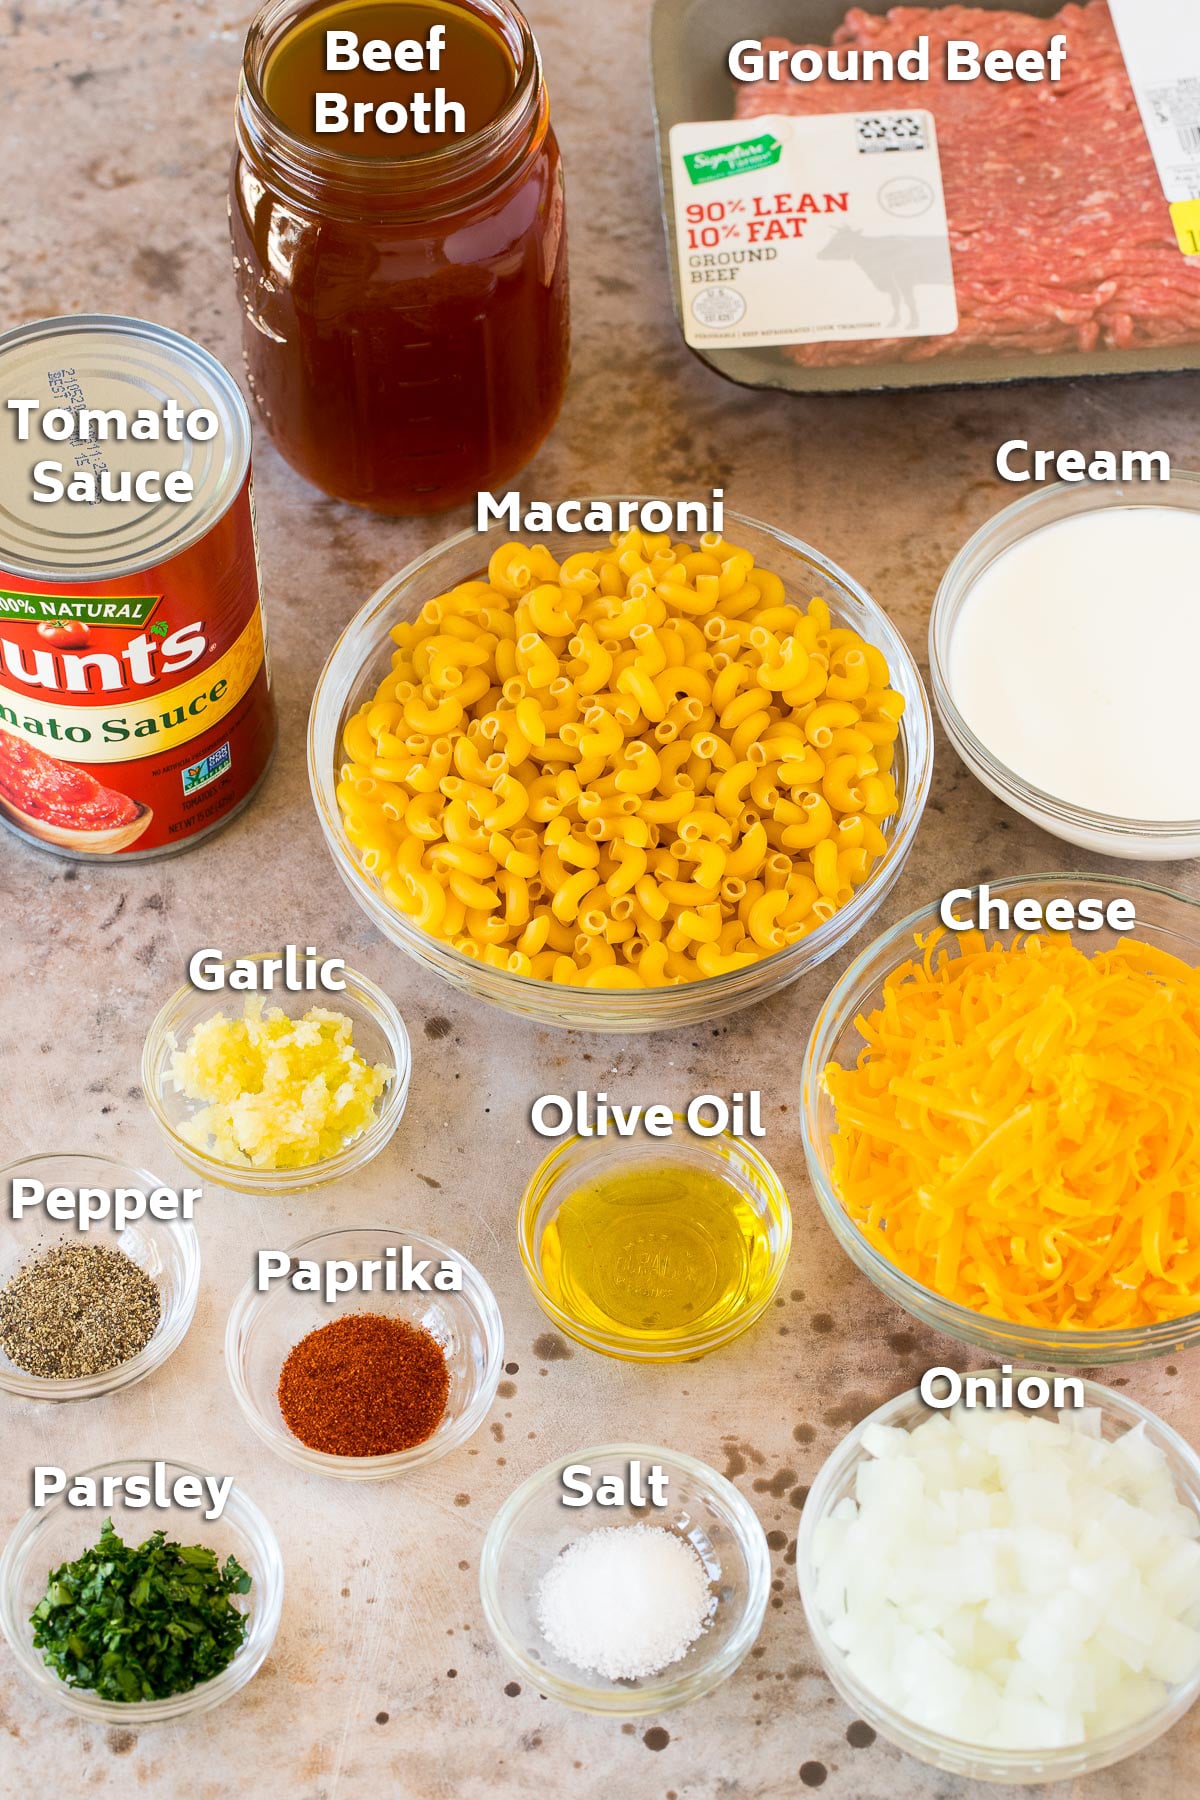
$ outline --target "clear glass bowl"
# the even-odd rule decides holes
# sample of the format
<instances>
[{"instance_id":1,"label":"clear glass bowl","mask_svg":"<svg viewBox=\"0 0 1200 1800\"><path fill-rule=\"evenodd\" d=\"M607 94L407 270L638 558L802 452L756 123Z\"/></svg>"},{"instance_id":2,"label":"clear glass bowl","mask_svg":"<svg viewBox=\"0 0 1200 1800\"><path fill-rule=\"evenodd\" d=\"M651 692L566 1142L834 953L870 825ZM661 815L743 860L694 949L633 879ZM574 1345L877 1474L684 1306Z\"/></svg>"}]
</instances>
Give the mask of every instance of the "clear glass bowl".
<instances>
[{"instance_id":1,"label":"clear glass bowl","mask_svg":"<svg viewBox=\"0 0 1200 1800\"><path fill-rule=\"evenodd\" d=\"M792 1224L788 1198L773 1167L751 1141L726 1133L714 1138L695 1138L676 1120L677 1137L667 1140L569 1137L555 1147L537 1168L524 1193L518 1213L517 1230L521 1260L534 1295L545 1314L564 1333L590 1349L627 1361L665 1363L695 1360L740 1336L766 1312L781 1280L790 1253ZM586 1182L670 1164L714 1175L735 1187L758 1215L770 1247L770 1270L754 1300L721 1327L664 1343L651 1335L606 1333L590 1326L559 1306L548 1291L543 1274L542 1247L546 1229L564 1202Z\"/></svg>"},{"instance_id":2,"label":"clear glass bowl","mask_svg":"<svg viewBox=\"0 0 1200 1800\"><path fill-rule=\"evenodd\" d=\"M324 667L315 691L308 732L309 775L317 814L336 867L358 903L385 937L460 990L548 1026L628 1032L665 1029L721 1017L775 993L832 955L856 934L893 888L910 851L927 797L932 773L932 731L928 700L913 656L885 613L848 574L790 534L727 511L726 534L784 580L789 600L804 606L814 595L826 598L835 621L855 628L887 657L893 685L907 701L894 763L901 810L887 825L888 850L850 901L813 934L743 970L669 988L601 991L552 983L482 965L420 929L390 905L345 836L336 796L344 727L390 670L393 626L416 616L424 602L481 573L494 549L512 538L507 529L467 530L419 557L379 589L343 632ZM557 557L609 545L608 537L585 533L539 537Z\"/></svg>"},{"instance_id":3,"label":"clear glass bowl","mask_svg":"<svg viewBox=\"0 0 1200 1800\"><path fill-rule=\"evenodd\" d=\"M28 1509L18 1522L0 1558L0 1625L23 1673L40 1693L88 1720L140 1729L148 1725L191 1716L215 1707L242 1689L261 1667L274 1641L282 1608L284 1572L279 1546L269 1522L235 1481L219 1519L208 1521L200 1511L175 1505L132 1508L121 1493L111 1505L69 1506L61 1495L40 1510ZM49 1572L94 1546L108 1517L125 1542L139 1544L160 1528L181 1545L209 1545L222 1560L233 1554L253 1579L249 1593L232 1599L249 1620L247 1635L231 1662L218 1675L187 1692L154 1701L118 1702L69 1686L42 1661L42 1653L34 1647L30 1616L44 1595ZM105 1463L81 1472L97 1481L106 1475L150 1474L154 1458ZM200 1476L206 1472L190 1464L162 1459L168 1485L180 1475Z\"/></svg>"},{"instance_id":4,"label":"clear glass bowl","mask_svg":"<svg viewBox=\"0 0 1200 1800\"><path fill-rule=\"evenodd\" d=\"M171 1079L172 1054L186 1044L195 1028L221 1012L239 1017L248 995L226 991L202 992L185 984L162 1007L147 1033L142 1060L142 1087L156 1122L179 1161L212 1183L237 1192L279 1196L304 1191L342 1178L363 1167L382 1151L396 1130L406 1108L411 1072L411 1047L405 1024L391 999L369 978L346 968L344 992L288 992L280 989L260 996L267 1007L277 1007L289 1017L301 1017L314 1006L342 1014L352 1021L354 1047L371 1066L382 1064L394 1070L365 1132L332 1155L307 1167L269 1170L234 1166L204 1152L180 1135L180 1127L199 1110L199 1105L177 1092ZM268 952L236 959L262 963ZM228 971L234 958L221 965Z\"/></svg>"},{"instance_id":5,"label":"clear glass bowl","mask_svg":"<svg viewBox=\"0 0 1200 1800\"><path fill-rule=\"evenodd\" d=\"M93 1375L66 1379L41 1378L18 1369L0 1349L0 1388L21 1398L60 1401L89 1399L137 1383L158 1369L180 1345L194 1316L199 1288L200 1268L199 1240L194 1225L186 1220L164 1221L145 1216L115 1231L111 1219L94 1222L86 1233L79 1232L74 1223L52 1220L41 1207L24 1213L18 1221L8 1205L0 1216L0 1287L35 1253L63 1242L123 1251L154 1280L160 1292L161 1318L155 1334L140 1352L112 1369ZM136 1188L147 1192L174 1185L155 1175L108 1157L86 1153L53 1153L23 1159L0 1170L0 1188L7 1198L15 1177L35 1178L50 1187Z\"/></svg>"},{"instance_id":6,"label":"clear glass bowl","mask_svg":"<svg viewBox=\"0 0 1200 1800\"><path fill-rule=\"evenodd\" d=\"M936 593L929 624L930 683L937 713L956 752L978 780L1004 803L1051 834L1071 844L1114 857L1139 860L1183 860L1200 855L1200 820L1150 821L1112 817L1076 805L1042 790L997 759L966 723L953 698L950 676L951 646L957 620L975 583L997 557L1028 535L1059 520L1093 511L1153 505L1200 513L1200 473L1176 472L1145 487L1093 483L1059 483L1031 494L1004 508L970 537L947 569Z\"/></svg>"},{"instance_id":7,"label":"clear glass bowl","mask_svg":"<svg viewBox=\"0 0 1200 1800\"><path fill-rule=\"evenodd\" d=\"M878 1408L846 1436L823 1465L804 1505L797 1547L796 1569L808 1626L825 1671L840 1696L855 1713L903 1751L946 1772L972 1780L1015 1785L1069 1780L1103 1768L1151 1745L1187 1712L1200 1694L1200 1672L1172 1687L1156 1711L1132 1726L1068 1747L1023 1752L981 1748L937 1733L904 1717L879 1699L848 1666L815 1599L814 1537L818 1527L843 1499L853 1495L857 1469L867 1457L861 1446L865 1433L874 1425L910 1429L931 1415L915 1388ZM1181 1501L1200 1513L1200 1458L1176 1432L1135 1401L1087 1379L1083 1383L1085 1405L1101 1408L1103 1436L1109 1440L1142 1423L1151 1442L1164 1451Z\"/></svg>"},{"instance_id":8,"label":"clear glass bowl","mask_svg":"<svg viewBox=\"0 0 1200 1800\"><path fill-rule=\"evenodd\" d=\"M542 1695L583 1711L632 1719L681 1706L714 1689L738 1668L759 1635L770 1590L770 1558L764 1531L748 1501L723 1476L694 1458L666 1449L628 1443L582 1449L545 1466L516 1489L493 1519L480 1554L480 1592L485 1617L499 1647L512 1666ZM692 1645L684 1657L657 1676L617 1681L576 1669L550 1648L536 1620L535 1593L542 1576L568 1544L591 1529L637 1523L666 1526L691 1543L704 1564L717 1595L717 1607L707 1630ZM589 1464L594 1482L607 1473L626 1476L630 1458L660 1465L668 1477L668 1507L562 1507L561 1475L568 1465Z\"/></svg>"},{"instance_id":9,"label":"clear glass bowl","mask_svg":"<svg viewBox=\"0 0 1200 1800\"><path fill-rule=\"evenodd\" d=\"M264 1292L248 1281L231 1310L225 1334L225 1364L238 1404L254 1431L276 1454L308 1472L349 1480L387 1480L436 1460L463 1445L481 1425L494 1400L503 1358L503 1325L492 1289L471 1263L444 1244L403 1229L365 1226L322 1232L289 1246L291 1259L359 1261L382 1257L388 1247L410 1245L414 1261L427 1258L435 1265L448 1258L462 1267L461 1292L346 1292L329 1304L318 1294L296 1291L287 1280L275 1282ZM303 1444L285 1424L276 1393L282 1364L294 1346L310 1332L352 1312L373 1312L404 1319L429 1331L443 1348L451 1380L446 1412L432 1436L409 1449L384 1456L351 1457L322 1453Z\"/></svg>"},{"instance_id":10,"label":"clear glass bowl","mask_svg":"<svg viewBox=\"0 0 1200 1800\"><path fill-rule=\"evenodd\" d=\"M1200 1311L1154 1325L1114 1330L1054 1330L1012 1323L972 1311L933 1292L902 1272L873 1246L846 1213L833 1186L830 1144L837 1112L824 1084L823 1071L830 1061L853 1067L864 1044L855 1019L878 1008L886 976L913 957L913 938L938 926L938 901L916 911L890 928L853 962L828 995L814 1023L802 1069L802 1131L808 1169L823 1215L847 1255L883 1292L921 1322L958 1340L988 1350L1000 1361L1079 1366L1102 1366L1180 1352L1200 1339ZM1135 899L1138 924L1126 934L1104 927L1076 939L1090 952L1106 949L1123 936L1154 946L1194 966L1200 965L1200 904L1172 891L1136 881L1114 881L1099 875L1056 873L991 881L990 892L1011 904L1025 895L1046 904L1051 898ZM1024 933L987 929L985 940L1008 944Z\"/></svg>"}]
</instances>

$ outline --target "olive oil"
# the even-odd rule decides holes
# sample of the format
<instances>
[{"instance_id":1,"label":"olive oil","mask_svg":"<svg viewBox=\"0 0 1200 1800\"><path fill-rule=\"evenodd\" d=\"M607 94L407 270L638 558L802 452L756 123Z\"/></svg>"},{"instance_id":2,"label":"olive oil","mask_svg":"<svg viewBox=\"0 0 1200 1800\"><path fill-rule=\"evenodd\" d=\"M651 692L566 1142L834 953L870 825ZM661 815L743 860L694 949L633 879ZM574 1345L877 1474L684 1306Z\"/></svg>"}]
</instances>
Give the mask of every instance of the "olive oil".
<instances>
[{"instance_id":1,"label":"olive oil","mask_svg":"<svg viewBox=\"0 0 1200 1800\"><path fill-rule=\"evenodd\" d=\"M567 1197L544 1229L540 1254L542 1280L553 1302L583 1327L624 1339L644 1350L734 1329L740 1314L756 1308L771 1277L772 1253L766 1223L736 1184L707 1169L680 1162L625 1169L586 1182Z\"/></svg>"}]
</instances>

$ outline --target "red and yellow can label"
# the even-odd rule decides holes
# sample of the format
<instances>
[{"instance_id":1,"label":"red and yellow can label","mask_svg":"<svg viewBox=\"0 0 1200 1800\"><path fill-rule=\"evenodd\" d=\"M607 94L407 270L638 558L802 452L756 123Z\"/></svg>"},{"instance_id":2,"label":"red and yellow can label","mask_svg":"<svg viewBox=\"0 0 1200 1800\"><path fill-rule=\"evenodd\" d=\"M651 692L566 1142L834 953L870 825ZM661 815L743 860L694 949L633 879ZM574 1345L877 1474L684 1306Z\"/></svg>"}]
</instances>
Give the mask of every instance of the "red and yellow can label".
<instances>
[{"instance_id":1,"label":"red and yellow can label","mask_svg":"<svg viewBox=\"0 0 1200 1800\"><path fill-rule=\"evenodd\" d=\"M0 570L0 814L32 838L77 853L102 855L167 848L211 827L247 797L263 774L273 746L274 722L248 478L233 503L199 542L130 581L39 583Z\"/></svg>"}]
</instances>

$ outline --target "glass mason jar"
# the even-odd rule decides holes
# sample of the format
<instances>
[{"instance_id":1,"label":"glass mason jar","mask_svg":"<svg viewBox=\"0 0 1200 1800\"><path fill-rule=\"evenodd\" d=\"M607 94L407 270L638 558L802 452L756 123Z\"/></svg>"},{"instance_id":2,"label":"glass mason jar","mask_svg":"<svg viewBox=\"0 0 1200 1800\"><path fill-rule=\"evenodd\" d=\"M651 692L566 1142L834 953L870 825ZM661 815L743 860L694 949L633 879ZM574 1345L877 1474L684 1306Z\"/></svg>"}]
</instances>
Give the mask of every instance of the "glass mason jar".
<instances>
[{"instance_id":1,"label":"glass mason jar","mask_svg":"<svg viewBox=\"0 0 1200 1800\"><path fill-rule=\"evenodd\" d=\"M230 218L248 380L261 422L289 464L328 494L380 512L410 515L440 512L507 481L530 460L552 427L564 393L568 359L568 286L562 172L535 39L511 0L455 0L501 39L516 69L513 88L495 119L472 135L400 158L355 156L306 142L283 126L264 100L263 71L280 40L321 0L268 0L249 27L238 97Z\"/></svg>"}]
</instances>

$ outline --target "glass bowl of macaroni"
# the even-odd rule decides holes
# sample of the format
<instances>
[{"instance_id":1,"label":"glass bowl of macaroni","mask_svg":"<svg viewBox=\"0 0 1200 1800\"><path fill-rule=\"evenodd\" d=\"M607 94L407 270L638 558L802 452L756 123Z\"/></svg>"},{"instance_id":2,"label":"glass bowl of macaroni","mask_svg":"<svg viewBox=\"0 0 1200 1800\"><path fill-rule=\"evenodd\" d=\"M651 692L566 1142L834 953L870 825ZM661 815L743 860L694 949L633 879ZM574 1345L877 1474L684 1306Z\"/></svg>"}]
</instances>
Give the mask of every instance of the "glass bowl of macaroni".
<instances>
[{"instance_id":1,"label":"glass bowl of macaroni","mask_svg":"<svg viewBox=\"0 0 1200 1800\"><path fill-rule=\"evenodd\" d=\"M831 990L815 1019L801 1073L801 1128L809 1175L825 1220L850 1260L887 1296L923 1324L992 1355L997 1361L1041 1366L1097 1367L1180 1353L1200 1341L1200 1307L1174 1317L1101 1329L1031 1323L972 1308L918 1280L876 1246L843 1204L835 1176L833 1140L839 1113L825 1080L830 1063L854 1070L866 1042L858 1025L879 1010L888 977L920 957L914 943L939 927L940 898L897 922L855 959ZM1075 872L1014 877L989 883L990 898L1011 907L1024 898L1046 907L1053 901L1098 901L1105 909L1113 900L1134 900L1137 922L1126 932L1107 925L1070 936L1072 944L1090 954L1111 950L1120 937L1194 967L1200 967L1200 903L1170 890L1140 882ZM982 935L988 944L1008 947L1029 934L1012 928L989 925ZM1124 1200L1128 1208L1137 1207L1142 1183L1131 1172ZM1014 1161L1031 1195L1042 1192L1036 1176L1024 1174L1024 1165ZM961 917L969 915L969 903L960 903Z\"/></svg>"},{"instance_id":2,"label":"glass bowl of macaroni","mask_svg":"<svg viewBox=\"0 0 1200 1800\"><path fill-rule=\"evenodd\" d=\"M448 692L451 681L468 707L493 677L503 680L500 702L522 720L518 731L538 732L551 713L551 735L570 748L559 761L578 768L580 759L616 756L622 733L612 721L641 719L643 735L626 743L619 784L606 763L606 776L580 784L588 812L580 804L574 825L563 822L564 806L510 778L510 757L476 755L444 735L455 705L431 702L432 689L412 690L402 706L389 704L384 718L378 691L392 667L396 630L411 640L410 626L426 603L445 596L462 584L486 579L495 553L516 541L507 527L465 531L419 557L379 589L340 636L319 679L310 716L308 740L309 776L318 817L337 869L361 907L389 940L460 990L543 1024L590 1030L652 1031L723 1016L775 993L836 952L856 934L894 886L909 853L928 794L932 768L932 733L929 707L918 669L902 637L881 609L853 579L811 547L784 532L727 511L724 530L725 570L738 549L753 557L755 577L766 572L775 618L751 625L755 631L783 625L777 610L785 604L802 612L816 599L828 608L831 632L848 632L857 659L853 671L847 656L839 666L839 687L854 687L854 678L880 680L878 656L886 663L887 693L902 698L903 711L891 700L884 703L900 716L885 719L870 744L876 747L890 727L891 744L877 768L895 787L895 810L863 824L877 850L862 850L855 869L860 885L842 885L836 911L825 890L809 884L819 903L809 914L806 934L789 941L775 923L783 904L769 890L786 886L788 857L767 842L760 812L748 806L757 796L780 818L779 804L793 800L791 870L800 874L798 858L828 826L827 874L839 854L861 848L853 828L832 843L832 814L821 792L801 792L814 777L808 749L785 756L781 739L800 730L788 713L781 730L769 712L757 711L752 700L766 669L777 686L802 675L802 666L789 667L790 648L767 636L744 655L756 681L729 665L741 657L725 654L720 669L714 664L706 681L694 671L680 675L675 700L650 737L648 717L639 710L640 676L662 656L668 677L677 665L667 664L658 629L642 620L629 630L631 650L615 674L604 650L605 634L580 626L570 644L569 675L555 674L532 637L551 635L557 623L561 645L568 621L556 609L554 585L540 591L532 616L542 627L541 634L509 633L520 638L507 657L519 656L517 686L512 688L497 660L481 674L472 644L465 663L445 673L444 664L461 662L452 648L439 667ZM579 933L574 942L583 982L590 978L589 962L596 939L620 943L631 913L636 918L648 891L636 884L648 877L638 866L638 836L648 820L670 824L649 838L652 851L665 845L679 860L670 881L671 906L661 898L659 874L650 874L649 904L677 914L667 925L686 932L700 972L697 977L661 985L632 985L632 970L599 970L600 985L584 985L528 971L532 960L545 946L521 932L511 966L500 966L499 936L483 946L469 944L462 930L454 942L425 928L421 918L433 916L441 905L437 886L460 897L481 936L489 930L485 902L502 921L511 905L524 926L526 906L550 920L557 901L564 922L575 922L576 889L579 893ZM739 792L721 801L737 820L739 836L729 857L719 858L720 832L679 809L680 742L689 731L704 738L703 752ZM484 782L483 813L489 834L502 833L502 840L488 846L504 859L503 908L475 885L483 874L497 871L496 859L480 852L480 838L442 845L437 861L445 869L440 883L431 883L418 844L442 838L441 806L459 799L477 805ZM755 918L754 961L741 954L727 954L716 940L712 904L702 910L716 880L725 906L764 901ZM530 558L545 550L577 580L571 557L613 548L610 536L593 530L568 534L557 531L540 536ZM606 879L605 908L596 908L583 893L592 845L622 841L615 890ZM396 763L356 764L346 746L346 727L369 707L380 736L374 746L396 752ZM839 753L843 744L858 744L856 769L872 767L865 733L846 738L859 709L840 699L830 712L822 743L831 741L834 730L843 734L829 754ZM349 828L338 788L352 776L368 775L371 791ZM723 671L726 677L716 732L709 732L704 698ZM415 740L420 750L419 792L400 791L391 777L412 774ZM397 838L401 816L406 848L418 845L416 866L398 861ZM855 773L821 763L822 776L845 787ZM686 611L678 631L690 650L703 631L689 632ZM406 899L403 884L410 873L420 885L422 899ZM609 681L608 708L595 708L590 697ZM770 781L780 770L796 785L788 792ZM728 641L727 626L714 623L715 634L703 642ZM460 639L471 635L460 616L449 621ZM438 650L420 646L427 674ZM700 617L706 614L685 595L679 603ZM362 745L365 725L354 724L353 740ZM399 737L414 721L426 730ZM473 734L474 751L487 749L478 732ZM844 882L845 864L837 864L836 882ZM516 708L530 698L536 703L517 715ZM698 533L688 534L692 543L706 548ZM504 736L506 751L512 754L513 735ZM833 661L833 649L815 659ZM792 709L800 704L795 698L781 702ZM506 878L512 870L520 877L514 884ZM620 501L598 502L616 509ZM523 842L517 833L531 826ZM686 897L699 889L694 905ZM547 890L542 875L555 884ZM773 857L775 869L763 871ZM766 745L779 760L771 762Z\"/></svg>"}]
</instances>

